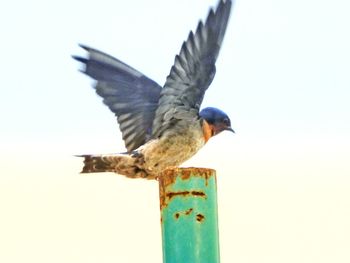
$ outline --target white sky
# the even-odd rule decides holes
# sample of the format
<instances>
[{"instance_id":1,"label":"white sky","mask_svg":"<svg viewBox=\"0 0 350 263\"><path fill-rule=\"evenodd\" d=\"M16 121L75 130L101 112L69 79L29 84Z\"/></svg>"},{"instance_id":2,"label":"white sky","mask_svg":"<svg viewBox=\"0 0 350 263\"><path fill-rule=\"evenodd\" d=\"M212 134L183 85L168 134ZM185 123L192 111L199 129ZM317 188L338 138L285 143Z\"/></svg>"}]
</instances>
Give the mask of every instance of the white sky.
<instances>
[{"instance_id":1,"label":"white sky","mask_svg":"<svg viewBox=\"0 0 350 263\"><path fill-rule=\"evenodd\" d=\"M80 65L69 57L73 54L85 55L76 44L81 43L100 49L124 61L163 85L175 55L191 29L195 29L199 18L205 19L209 6L217 5L215 0L55 1L10 1L0 3L0 77L1 81L0 114L1 123L0 156L0 234L0 262L137 262L141 259L161 263L157 186L154 182L132 181L110 175L86 177L78 176L81 164L74 154L97 152L105 153L123 151L123 143L113 116L90 87L91 81L77 71ZM326 1L322 0L238 0L235 5L217 65L217 75L205 98L204 106L217 106L230 115L236 135L223 134L214 139L187 165L208 166L217 169L219 178L220 222L222 262L340 262L350 262L350 230L350 73L350 2L343 0ZM149 204L150 212L143 211ZM136 216L142 213L142 220Z\"/></svg>"}]
</instances>

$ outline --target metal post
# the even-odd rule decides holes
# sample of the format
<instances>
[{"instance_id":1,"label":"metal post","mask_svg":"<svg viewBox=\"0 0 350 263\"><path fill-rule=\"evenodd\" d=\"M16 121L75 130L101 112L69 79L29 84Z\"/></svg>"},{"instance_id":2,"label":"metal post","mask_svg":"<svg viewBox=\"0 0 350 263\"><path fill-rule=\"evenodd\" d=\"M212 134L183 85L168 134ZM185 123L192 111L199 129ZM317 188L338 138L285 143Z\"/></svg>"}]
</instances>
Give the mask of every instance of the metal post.
<instances>
[{"instance_id":1,"label":"metal post","mask_svg":"<svg viewBox=\"0 0 350 263\"><path fill-rule=\"evenodd\" d=\"M216 176L215 170L199 168L176 168L167 170L159 177L160 197L161 218L163 249L163 263L220 263L219 252L218 223L217 208Z\"/></svg>"}]
</instances>

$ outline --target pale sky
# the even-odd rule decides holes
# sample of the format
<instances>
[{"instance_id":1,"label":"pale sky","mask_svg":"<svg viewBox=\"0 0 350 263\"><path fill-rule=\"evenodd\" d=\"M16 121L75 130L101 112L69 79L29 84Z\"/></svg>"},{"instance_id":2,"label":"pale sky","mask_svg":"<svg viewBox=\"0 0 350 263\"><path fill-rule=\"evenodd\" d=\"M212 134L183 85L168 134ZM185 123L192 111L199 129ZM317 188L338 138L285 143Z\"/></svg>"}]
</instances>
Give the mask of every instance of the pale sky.
<instances>
[{"instance_id":1,"label":"pale sky","mask_svg":"<svg viewBox=\"0 0 350 263\"><path fill-rule=\"evenodd\" d=\"M78 175L83 163L74 154L120 152L125 148L114 117L91 87L92 80L78 72L79 64L69 56L86 54L76 44L81 43L100 49L126 62L162 85L177 53L190 30L196 28L198 20L206 17L209 7L216 5L217 0L54 1L18 1L0 3L0 74L2 94L0 98L1 135L0 142L0 262L12 263L23 262L85 262L162 262L157 182L127 179L114 174ZM237 134L224 133L211 140L186 166L210 167L217 170L218 184L221 254L222 262L248 263L265 262L350 263L350 164L350 2L343 0L326 1L322 0L238 0L235 4L217 66L217 74L206 95L203 106L216 106L228 113Z\"/></svg>"}]
</instances>

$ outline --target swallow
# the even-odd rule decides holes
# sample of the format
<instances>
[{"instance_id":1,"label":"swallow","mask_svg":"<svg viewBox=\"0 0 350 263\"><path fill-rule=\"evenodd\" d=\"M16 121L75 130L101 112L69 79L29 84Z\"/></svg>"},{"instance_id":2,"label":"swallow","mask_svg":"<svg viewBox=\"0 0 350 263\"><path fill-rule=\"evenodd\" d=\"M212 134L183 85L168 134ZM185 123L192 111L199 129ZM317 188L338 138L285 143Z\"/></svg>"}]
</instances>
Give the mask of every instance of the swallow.
<instances>
[{"instance_id":1,"label":"swallow","mask_svg":"<svg viewBox=\"0 0 350 263\"><path fill-rule=\"evenodd\" d=\"M85 159L82 173L113 172L132 178L138 178L157 179L163 170L172 167L177 167L190 158L202 148L210 138L224 131L235 132L231 127L231 121L227 114L215 107L200 108L205 92L213 80L216 70L215 64L222 44L230 15L232 0L220 0L216 8L211 8L205 22L200 21L195 31L190 31L187 40L183 42L180 52L176 57L173 65L163 87L140 72L119 60L107 54L84 45L80 45L88 54L87 58L76 56L72 58L82 63L85 68L81 71L95 80L94 88L97 94L102 97L103 101L116 116L127 151L127 153L99 155L79 155Z\"/></svg>"}]
</instances>

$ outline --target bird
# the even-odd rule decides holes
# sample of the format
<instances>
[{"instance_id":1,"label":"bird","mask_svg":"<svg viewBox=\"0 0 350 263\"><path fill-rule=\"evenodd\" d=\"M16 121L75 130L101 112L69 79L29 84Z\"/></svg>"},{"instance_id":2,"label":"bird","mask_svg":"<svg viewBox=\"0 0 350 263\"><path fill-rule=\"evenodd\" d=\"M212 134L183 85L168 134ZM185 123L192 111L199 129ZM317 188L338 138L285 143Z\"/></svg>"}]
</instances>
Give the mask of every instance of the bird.
<instances>
[{"instance_id":1,"label":"bird","mask_svg":"<svg viewBox=\"0 0 350 263\"><path fill-rule=\"evenodd\" d=\"M87 154L78 156L84 158L84 165L81 173L112 172L131 178L157 179L164 170L179 166L194 155L213 137L224 131L234 132L229 116L220 109L213 107L200 108L205 93L214 78L216 71L215 65L223 40L231 12L232 0L219 0L216 8L210 8L205 23L200 20L195 31L190 31L187 39L183 43L179 52L174 61L163 87L140 72L118 59L98 50L85 45L79 44L87 53L87 57L71 56L83 65L82 72L95 80L94 88L97 94L103 98L103 102L116 116L127 151L122 153L94 155Z\"/></svg>"}]
</instances>

